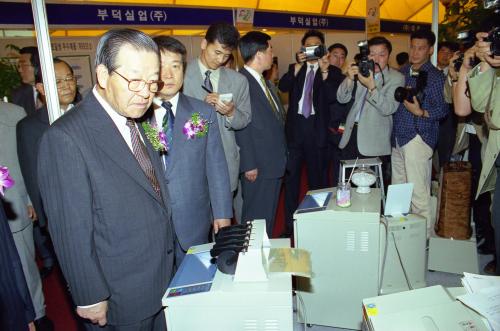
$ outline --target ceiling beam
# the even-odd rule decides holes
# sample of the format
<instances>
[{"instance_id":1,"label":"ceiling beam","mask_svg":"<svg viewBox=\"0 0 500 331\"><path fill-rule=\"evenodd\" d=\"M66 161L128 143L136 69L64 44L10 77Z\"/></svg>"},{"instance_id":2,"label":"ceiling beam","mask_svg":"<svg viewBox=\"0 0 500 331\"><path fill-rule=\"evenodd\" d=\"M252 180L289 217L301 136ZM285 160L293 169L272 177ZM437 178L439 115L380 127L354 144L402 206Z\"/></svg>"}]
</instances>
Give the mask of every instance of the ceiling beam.
<instances>
[{"instance_id":1,"label":"ceiling beam","mask_svg":"<svg viewBox=\"0 0 500 331\"><path fill-rule=\"evenodd\" d=\"M354 0L350 0L348 5L345 10L343 15L345 15L343 16L347 15L347 13L353 1Z\"/></svg>"},{"instance_id":2,"label":"ceiling beam","mask_svg":"<svg viewBox=\"0 0 500 331\"><path fill-rule=\"evenodd\" d=\"M403 20L406 21L407 21L418 14L430 4L432 3L432 0L430 0L428 1L420 7L413 13L405 19Z\"/></svg>"},{"instance_id":3,"label":"ceiling beam","mask_svg":"<svg viewBox=\"0 0 500 331\"><path fill-rule=\"evenodd\" d=\"M255 5L256 10L258 10L260 5L260 0L257 0L256 7Z\"/></svg>"},{"instance_id":4,"label":"ceiling beam","mask_svg":"<svg viewBox=\"0 0 500 331\"><path fill-rule=\"evenodd\" d=\"M327 13L328 7L329 9L330 0L324 0L323 3L322 9L321 10L321 14L323 14L323 15Z\"/></svg>"}]
</instances>

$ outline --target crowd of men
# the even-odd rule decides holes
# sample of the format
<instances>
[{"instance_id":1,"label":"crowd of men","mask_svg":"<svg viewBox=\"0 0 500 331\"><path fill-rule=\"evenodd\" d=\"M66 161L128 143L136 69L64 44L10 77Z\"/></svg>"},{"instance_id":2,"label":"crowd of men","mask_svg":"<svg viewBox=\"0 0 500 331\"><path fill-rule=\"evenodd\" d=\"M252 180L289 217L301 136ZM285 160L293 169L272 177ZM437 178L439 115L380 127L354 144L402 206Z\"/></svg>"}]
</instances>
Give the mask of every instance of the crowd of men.
<instances>
[{"instance_id":1,"label":"crowd of men","mask_svg":"<svg viewBox=\"0 0 500 331\"><path fill-rule=\"evenodd\" d=\"M6 191L4 199L14 212L9 222L31 299L20 318L29 329L50 330L35 255L34 241L43 260L43 275L51 271L55 258L46 244L48 227L57 259L66 280L78 315L84 319L86 330L166 330L161 298L190 246L209 242L219 229L239 220L266 219L267 234L272 238L281 186L285 186L285 238L293 235L293 214L298 207L302 168L306 167L308 190L337 186L340 160L379 156L383 163L387 183L414 183L411 210L426 218L429 235L433 228L430 201L433 154L438 150L440 167L452 159L454 142L445 140L457 130L457 116L472 116L472 109L485 113L487 128L476 131L470 145L479 197L474 204L474 217L487 254L495 251L488 192L500 187L493 176L500 144L499 83L500 58L492 55L482 33L476 45L465 53L465 58L478 57L482 62L473 69L466 60L458 72L453 68L454 45L439 44L437 68L430 61L436 39L430 30L412 32L408 54L398 54L399 70L388 66L393 44L383 36L368 39L368 59L374 62L366 75L359 62L346 63L348 49L338 42L330 46L324 56L312 57L301 49L277 84L265 78L277 74L270 35L255 30L241 37L235 27L224 22L210 25L201 43L201 55L188 63L186 47L175 38L163 36L153 38L133 29L110 30L99 39L95 64L96 85L81 98L71 66L56 57L54 64L59 102L64 115L49 126L45 94L36 47L22 50L18 68L24 84L13 94L13 102L21 106L2 103L0 113L1 136L0 161L9 168L18 188ZM326 44L323 32L309 29L300 40L305 49ZM394 92L403 86L420 92L398 101ZM493 220L499 223L500 194L494 194ZM238 50L244 63L237 71L229 68ZM485 156L481 165L480 144L487 144ZM288 105L282 105L282 93L288 93ZM497 273L494 260L489 272ZM472 118L464 123L474 128ZM238 190L243 203L238 204Z\"/></svg>"}]
</instances>

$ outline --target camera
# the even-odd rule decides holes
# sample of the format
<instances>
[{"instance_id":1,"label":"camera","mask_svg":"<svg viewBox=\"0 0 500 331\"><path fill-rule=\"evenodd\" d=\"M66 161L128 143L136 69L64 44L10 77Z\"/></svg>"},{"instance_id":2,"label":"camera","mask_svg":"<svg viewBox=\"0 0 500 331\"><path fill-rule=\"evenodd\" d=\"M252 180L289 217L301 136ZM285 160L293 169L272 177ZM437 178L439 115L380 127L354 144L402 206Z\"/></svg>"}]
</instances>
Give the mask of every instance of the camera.
<instances>
[{"instance_id":1,"label":"camera","mask_svg":"<svg viewBox=\"0 0 500 331\"><path fill-rule=\"evenodd\" d=\"M409 102L413 103L413 97L415 96L421 105L425 98L424 90L427 85L427 71L416 71L411 73L411 76L417 79L415 88L407 87L399 87L396 89L394 94L395 100L401 103L405 100Z\"/></svg>"},{"instance_id":2,"label":"camera","mask_svg":"<svg viewBox=\"0 0 500 331\"><path fill-rule=\"evenodd\" d=\"M489 33L487 39L486 37L484 41L491 42L491 51L493 56L500 56L500 27L496 26L491 29ZM484 0L483 4L485 9L492 9L497 19L500 12L500 0ZM498 23L498 20L495 21Z\"/></svg>"},{"instance_id":3,"label":"camera","mask_svg":"<svg viewBox=\"0 0 500 331\"><path fill-rule=\"evenodd\" d=\"M360 52L360 59L358 63L356 64L358 65L360 74L365 77L369 77L370 73L370 69L373 73L374 71L375 65L374 61L369 59L368 57L369 53L368 41L366 40L362 40L364 41L359 41L357 44L359 48Z\"/></svg>"},{"instance_id":4,"label":"camera","mask_svg":"<svg viewBox=\"0 0 500 331\"><path fill-rule=\"evenodd\" d=\"M306 61L318 59L322 57L327 54L327 51L324 45L321 44L321 45L305 47L301 47L300 51L306 55Z\"/></svg>"},{"instance_id":5,"label":"camera","mask_svg":"<svg viewBox=\"0 0 500 331\"><path fill-rule=\"evenodd\" d=\"M461 46L460 48L464 50L468 49L473 46L476 40L475 35L472 31L462 31L458 33L456 38ZM454 68L456 72L458 72L463 63L464 59L464 52L460 52L459 57L453 61ZM475 57L470 60L469 66L472 67L476 66L480 61Z\"/></svg>"}]
</instances>

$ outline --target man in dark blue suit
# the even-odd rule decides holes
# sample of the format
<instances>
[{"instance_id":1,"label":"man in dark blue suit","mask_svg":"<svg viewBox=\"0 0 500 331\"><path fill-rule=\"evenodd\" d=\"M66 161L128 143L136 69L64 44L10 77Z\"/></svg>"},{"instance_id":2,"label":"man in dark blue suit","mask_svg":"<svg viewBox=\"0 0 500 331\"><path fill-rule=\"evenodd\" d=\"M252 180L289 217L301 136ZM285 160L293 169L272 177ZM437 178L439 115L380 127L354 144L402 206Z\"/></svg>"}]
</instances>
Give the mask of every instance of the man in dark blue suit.
<instances>
[{"instance_id":1,"label":"man in dark blue suit","mask_svg":"<svg viewBox=\"0 0 500 331\"><path fill-rule=\"evenodd\" d=\"M243 207L242 216L243 220L265 219L267 234L271 238L275 221L276 209L278 202L282 178L285 172L286 160L286 144L284 130L284 121L285 112L275 92L272 84L264 79L262 73L272 67L273 61L273 51L270 41L271 37L263 32L251 31L240 39L239 47L245 66L239 72L247 78L249 85L250 98L252 109L252 120L248 126L242 130L236 132L237 142L240 148L240 165L243 201Z\"/></svg>"},{"instance_id":2,"label":"man in dark blue suit","mask_svg":"<svg viewBox=\"0 0 500 331\"><path fill-rule=\"evenodd\" d=\"M305 52L301 50L296 53L297 63L290 64L289 69L279 82L279 89L284 92L289 92L289 107L287 112L285 128L288 149L287 172L285 179L285 222L286 228L283 236L287 237L291 235L293 228L293 214L298 206L300 182L303 163L306 167L309 190L319 189L327 186L326 172L328 137L329 133L328 126L330 120L329 107L333 101L330 95L335 94L336 88L341 82L343 77L340 69L329 64L328 55L319 58L308 58ZM313 47L323 45L325 41L324 34L317 30L309 30L304 35L301 41L302 47Z\"/></svg>"},{"instance_id":3,"label":"man in dark blue suit","mask_svg":"<svg viewBox=\"0 0 500 331\"><path fill-rule=\"evenodd\" d=\"M158 92L154 102L154 116L149 120L163 130L168 141L168 149L161 154L166 171L165 178L172 202L172 218L176 235L176 265L179 265L190 246L207 243L212 223L215 233L222 227L230 225L232 214L232 195L229 181L228 168L221 140L215 109L208 104L179 92L183 84L183 77L186 66L186 50L183 44L174 38L161 36L154 39L160 49L161 59L161 78L164 84L163 88ZM188 131L196 116L204 122L204 129L197 134Z\"/></svg>"}]
</instances>

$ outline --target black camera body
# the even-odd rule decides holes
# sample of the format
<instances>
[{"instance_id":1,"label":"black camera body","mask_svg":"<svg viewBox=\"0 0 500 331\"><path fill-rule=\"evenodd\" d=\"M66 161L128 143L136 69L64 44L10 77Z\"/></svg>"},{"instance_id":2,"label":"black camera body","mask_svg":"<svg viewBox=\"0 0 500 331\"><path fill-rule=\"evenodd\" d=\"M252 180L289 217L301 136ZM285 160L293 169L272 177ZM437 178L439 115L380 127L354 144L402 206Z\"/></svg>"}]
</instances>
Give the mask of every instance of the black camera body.
<instances>
[{"instance_id":1,"label":"black camera body","mask_svg":"<svg viewBox=\"0 0 500 331\"><path fill-rule=\"evenodd\" d=\"M306 61L314 60L317 59L322 58L325 54L326 56L327 52L326 48L322 43L321 45L305 47L301 47L300 51L306 55Z\"/></svg>"},{"instance_id":2,"label":"black camera body","mask_svg":"<svg viewBox=\"0 0 500 331\"><path fill-rule=\"evenodd\" d=\"M395 100L401 103L405 100L409 102L413 103L413 97L415 96L421 105L425 98L424 88L425 89L427 85L427 78L428 73L425 71L419 71L415 72L412 72L412 77L417 77L416 88L408 87L399 87L396 89L394 94Z\"/></svg>"},{"instance_id":3,"label":"black camera body","mask_svg":"<svg viewBox=\"0 0 500 331\"><path fill-rule=\"evenodd\" d=\"M359 68L359 72L362 76L367 77L369 77L370 73L370 69L373 73L375 70L375 65L374 61L369 59L368 54L369 56L369 52L368 41L364 40L365 41L359 41L357 45L358 45L360 52L360 59L357 65Z\"/></svg>"},{"instance_id":4,"label":"black camera body","mask_svg":"<svg viewBox=\"0 0 500 331\"><path fill-rule=\"evenodd\" d=\"M493 56L500 56L500 27L494 27L489 33L487 39L486 37L484 41L491 42L490 48Z\"/></svg>"}]
</instances>

